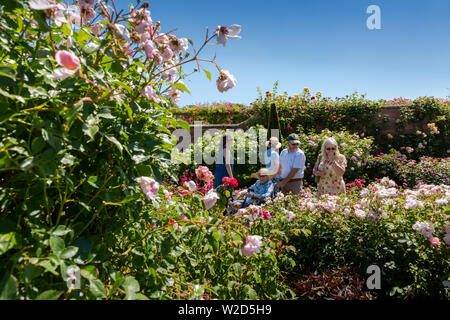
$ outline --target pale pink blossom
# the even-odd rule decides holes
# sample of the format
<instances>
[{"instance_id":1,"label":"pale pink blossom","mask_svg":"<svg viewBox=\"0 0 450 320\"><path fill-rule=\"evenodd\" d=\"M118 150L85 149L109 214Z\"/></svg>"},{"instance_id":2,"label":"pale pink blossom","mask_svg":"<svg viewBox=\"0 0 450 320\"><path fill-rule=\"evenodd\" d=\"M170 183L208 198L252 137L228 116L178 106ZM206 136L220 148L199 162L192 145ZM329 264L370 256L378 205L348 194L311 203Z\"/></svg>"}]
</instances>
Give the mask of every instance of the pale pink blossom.
<instances>
[{"instance_id":1,"label":"pale pink blossom","mask_svg":"<svg viewBox=\"0 0 450 320\"><path fill-rule=\"evenodd\" d=\"M93 25L92 28L92 33L97 37L99 37L100 33L100 23L97 23Z\"/></svg>"},{"instance_id":2,"label":"pale pink blossom","mask_svg":"<svg viewBox=\"0 0 450 320\"><path fill-rule=\"evenodd\" d=\"M259 251L262 244L262 237L257 235L249 236L250 235L246 236L246 241L245 245L241 248L241 251L244 256L251 256Z\"/></svg>"},{"instance_id":3,"label":"pale pink blossom","mask_svg":"<svg viewBox=\"0 0 450 320\"><path fill-rule=\"evenodd\" d=\"M179 38L179 39L174 36L171 36L170 39L169 43L171 50L172 48L173 53L178 54L188 49L188 39L184 38Z\"/></svg>"},{"instance_id":4,"label":"pale pink blossom","mask_svg":"<svg viewBox=\"0 0 450 320\"><path fill-rule=\"evenodd\" d=\"M217 89L218 87L219 92L224 92L230 89L235 86L237 82L234 76L229 73L229 71L225 70L221 70L220 74L217 80L216 81Z\"/></svg>"},{"instance_id":5,"label":"pale pink blossom","mask_svg":"<svg viewBox=\"0 0 450 320\"><path fill-rule=\"evenodd\" d=\"M181 90L175 87L171 87L168 91L168 95L171 100L175 103L178 103L180 100L181 99L180 94L181 94Z\"/></svg>"},{"instance_id":6,"label":"pale pink blossom","mask_svg":"<svg viewBox=\"0 0 450 320\"><path fill-rule=\"evenodd\" d=\"M205 166L199 166L195 171L197 178L202 181L208 182L212 179L213 175L211 171Z\"/></svg>"},{"instance_id":7,"label":"pale pink blossom","mask_svg":"<svg viewBox=\"0 0 450 320\"><path fill-rule=\"evenodd\" d=\"M418 208L424 207L424 203L413 196L407 196L405 199L405 203L404 205L406 209L409 209L414 210Z\"/></svg>"},{"instance_id":8,"label":"pale pink blossom","mask_svg":"<svg viewBox=\"0 0 450 320\"><path fill-rule=\"evenodd\" d=\"M78 13L70 11L68 11L67 14L68 19L70 23L77 25L81 25L81 17Z\"/></svg>"},{"instance_id":9,"label":"pale pink blossom","mask_svg":"<svg viewBox=\"0 0 450 320\"><path fill-rule=\"evenodd\" d=\"M80 14L84 22L89 21L96 16L95 9L94 11L93 7L88 3L83 2L79 4L79 6Z\"/></svg>"},{"instance_id":10,"label":"pale pink blossom","mask_svg":"<svg viewBox=\"0 0 450 320\"><path fill-rule=\"evenodd\" d=\"M358 209L356 210L355 211L355 216L360 219L364 219L366 217L367 213L367 212L363 210Z\"/></svg>"},{"instance_id":11,"label":"pale pink blossom","mask_svg":"<svg viewBox=\"0 0 450 320\"><path fill-rule=\"evenodd\" d=\"M293 220L296 216L293 212L289 211L287 212L288 220L289 221L293 221Z\"/></svg>"},{"instance_id":12,"label":"pale pink blossom","mask_svg":"<svg viewBox=\"0 0 450 320\"><path fill-rule=\"evenodd\" d=\"M136 180L140 185L142 191L149 200L152 200L157 198L157 196L159 188L159 183L154 180L153 178L142 176L143 177L138 177Z\"/></svg>"},{"instance_id":13,"label":"pale pink blossom","mask_svg":"<svg viewBox=\"0 0 450 320\"><path fill-rule=\"evenodd\" d=\"M241 26L239 25L234 24L229 27L223 26L217 26L216 30L215 30L217 42L224 45L225 46L227 39L230 38L241 39L241 37L237 35L239 34L241 30Z\"/></svg>"},{"instance_id":14,"label":"pale pink blossom","mask_svg":"<svg viewBox=\"0 0 450 320\"><path fill-rule=\"evenodd\" d=\"M174 78L178 71L177 70L174 63L169 60L168 63L165 63L163 70L161 74L164 78L170 81Z\"/></svg>"},{"instance_id":15,"label":"pale pink blossom","mask_svg":"<svg viewBox=\"0 0 450 320\"><path fill-rule=\"evenodd\" d=\"M58 64L63 67L67 69L72 70L76 69L80 64L80 62L79 58L72 53L68 51L64 50L60 50L56 52L55 59Z\"/></svg>"},{"instance_id":16,"label":"pale pink blossom","mask_svg":"<svg viewBox=\"0 0 450 320\"><path fill-rule=\"evenodd\" d=\"M80 68L80 60L72 53L68 51L62 50L56 51L55 59L58 64L64 68L55 69L53 73L53 77L57 79L64 79L75 74Z\"/></svg>"},{"instance_id":17,"label":"pale pink blossom","mask_svg":"<svg viewBox=\"0 0 450 320\"><path fill-rule=\"evenodd\" d=\"M433 237L429 239L430 243L434 246L440 246L441 243L440 242L439 238L435 237Z\"/></svg>"},{"instance_id":18,"label":"pale pink blossom","mask_svg":"<svg viewBox=\"0 0 450 320\"><path fill-rule=\"evenodd\" d=\"M159 51L151 40L147 40L144 44L144 48L146 55L146 57L150 60L156 59L155 60L156 64L160 64L162 61L163 60Z\"/></svg>"},{"instance_id":19,"label":"pale pink blossom","mask_svg":"<svg viewBox=\"0 0 450 320\"><path fill-rule=\"evenodd\" d=\"M121 24L117 23L118 24L114 24L116 33L119 37L120 38L124 40L129 43L130 41L131 43L130 35L128 30L127 27Z\"/></svg>"},{"instance_id":20,"label":"pale pink blossom","mask_svg":"<svg viewBox=\"0 0 450 320\"><path fill-rule=\"evenodd\" d=\"M153 90L153 87L150 85L147 86L143 88L140 92L143 96L149 99L151 99L156 103L160 103L160 99Z\"/></svg>"},{"instance_id":21,"label":"pale pink blossom","mask_svg":"<svg viewBox=\"0 0 450 320\"><path fill-rule=\"evenodd\" d=\"M412 226L413 230L417 231L427 238L431 238L435 230L433 224L426 222L422 222L418 221Z\"/></svg>"},{"instance_id":22,"label":"pale pink blossom","mask_svg":"<svg viewBox=\"0 0 450 320\"><path fill-rule=\"evenodd\" d=\"M164 47L162 51L162 58L164 62L169 60L171 59L173 55L173 51L168 47Z\"/></svg>"},{"instance_id":23,"label":"pale pink blossom","mask_svg":"<svg viewBox=\"0 0 450 320\"><path fill-rule=\"evenodd\" d=\"M448 245L450 245L450 234L446 234L444 237L444 242Z\"/></svg>"},{"instance_id":24,"label":"pale pink blossom","mask_svg":"<svg viewBox=\"0 0 450 320\"><path fill-rule=\"evenodd\" d=\"M190 180L192 181L187 181L184 183L184 187L188 188L189 190L189 191L193 192L193 191L197 190L197 186L194 181Z\"/></svg>"},{"instance_id":25,"label":"pale pink blossom","mask_svg":"<svg viewBox=\"0 0 450 320\"><path fill-rule=\"evenodd\" d=\"M167 189L164 189L163 192L167 200L171 200L171 195L172 197L173 193L168 191Z\"/></svg>"},{"instance_id":26,"label":"pale pink blossom","mask_svg":"<svg viewBox=\"0 0 450 320\"><path fill-rule=\"evenodd\" d=\"M57 3L56 1L48 0L29 0L28 3L31 9L38 10L47 10L56 7Z\"/></svg>"},{"instance_id":27,"label":"pale pink blossom","mask_svg":"<svg viewBox=\"0 0 450 320\"><path fill-rule=\"evenodd\" d=\"M214 206L219 197L218 197L217 193L211 190L204 196L203 200L205 207L206 210L208 210Z\"/></svg>"}]
</instances>

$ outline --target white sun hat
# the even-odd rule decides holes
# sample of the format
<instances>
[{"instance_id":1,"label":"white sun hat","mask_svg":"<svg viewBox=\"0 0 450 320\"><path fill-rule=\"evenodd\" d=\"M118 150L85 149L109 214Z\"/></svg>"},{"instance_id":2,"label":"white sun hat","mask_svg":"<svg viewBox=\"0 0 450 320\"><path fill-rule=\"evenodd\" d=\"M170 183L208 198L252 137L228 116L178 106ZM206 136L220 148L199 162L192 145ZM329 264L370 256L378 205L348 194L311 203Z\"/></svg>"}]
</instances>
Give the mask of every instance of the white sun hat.
<instances>
[{"instance_id":1,"label":"white sun hat","mask_svg":"<svg viewBox=\"0 0 450 320\"><path fill-rule=\"evenodd\" d=\"M271 146L275 146L275 149L279 149L281 147L281 143L279 141L277 137L272 137L267 141L266 142L266 148L269 144L270 142Z\"/></svg>"}]
</instances>

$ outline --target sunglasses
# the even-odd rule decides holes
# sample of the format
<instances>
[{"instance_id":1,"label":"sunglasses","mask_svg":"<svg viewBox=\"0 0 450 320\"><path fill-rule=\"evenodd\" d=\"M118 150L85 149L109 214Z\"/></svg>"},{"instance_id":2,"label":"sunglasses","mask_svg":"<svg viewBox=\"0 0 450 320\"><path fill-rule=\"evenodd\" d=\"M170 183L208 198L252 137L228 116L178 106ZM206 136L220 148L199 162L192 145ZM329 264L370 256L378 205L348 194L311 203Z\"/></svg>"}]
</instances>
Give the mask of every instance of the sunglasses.
<instances>
[{"instance_id":1,"label":"sunglasses","mask_svg":"<svg viewBox=\"0 0 450 320\"><path fill-rule=\"evenodd\" d=\"M333 151L337 149L335 148L326 148L327 151L333 150Z\"/></svg>"}]
</instances>

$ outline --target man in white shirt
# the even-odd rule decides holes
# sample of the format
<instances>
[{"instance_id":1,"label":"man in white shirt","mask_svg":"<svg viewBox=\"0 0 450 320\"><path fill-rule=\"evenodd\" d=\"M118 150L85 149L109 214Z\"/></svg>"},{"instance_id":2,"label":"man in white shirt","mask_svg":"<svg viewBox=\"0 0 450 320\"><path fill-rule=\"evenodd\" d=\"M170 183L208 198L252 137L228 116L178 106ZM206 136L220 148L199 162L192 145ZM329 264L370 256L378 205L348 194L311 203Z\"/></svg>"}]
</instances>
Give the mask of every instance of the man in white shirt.
<instances>
[{"instance_id":1,"label":"man in white shirt","mask_svg":"<svg viewBox=\"0 0 450 320\"><path fill-rule=\"evenodd\" d=\"M300 142L297 134L293 133L288 136L288 148L283 150L280 155L280 175L281 181L278 186L284 194L291 192L294 194L299 194L301 190L303 185L303 181L306 158L304 153L299 147Z\"/></svg>"}]
</instances>

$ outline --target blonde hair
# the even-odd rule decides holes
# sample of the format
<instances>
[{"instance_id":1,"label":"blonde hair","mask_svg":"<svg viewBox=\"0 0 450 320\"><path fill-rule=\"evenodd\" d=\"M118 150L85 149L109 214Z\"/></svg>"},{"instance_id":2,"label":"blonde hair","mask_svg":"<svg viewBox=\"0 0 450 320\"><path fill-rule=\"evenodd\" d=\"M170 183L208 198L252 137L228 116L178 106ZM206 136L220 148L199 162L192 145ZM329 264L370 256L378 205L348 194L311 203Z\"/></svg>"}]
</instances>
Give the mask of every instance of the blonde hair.
<instances>
[{"instance_id":1,"label":"blonde hair","mask_svg":"<svg viewBox=\"0 0 450 320\"><path fill-rule=\"evenodd\" d=\"M321 151L321 157L323 161L327 159L326 156L326 146L330 145L334 145L336 148L336 158L338 159L346 156L341 155L340 151L339 153L339 148L337 143L335 139L331 137L327 137L322 144Z\"/></svg>"}]
</instances>

